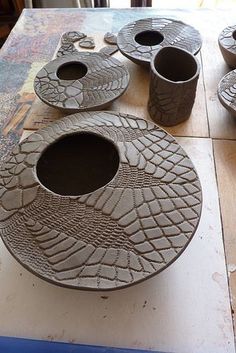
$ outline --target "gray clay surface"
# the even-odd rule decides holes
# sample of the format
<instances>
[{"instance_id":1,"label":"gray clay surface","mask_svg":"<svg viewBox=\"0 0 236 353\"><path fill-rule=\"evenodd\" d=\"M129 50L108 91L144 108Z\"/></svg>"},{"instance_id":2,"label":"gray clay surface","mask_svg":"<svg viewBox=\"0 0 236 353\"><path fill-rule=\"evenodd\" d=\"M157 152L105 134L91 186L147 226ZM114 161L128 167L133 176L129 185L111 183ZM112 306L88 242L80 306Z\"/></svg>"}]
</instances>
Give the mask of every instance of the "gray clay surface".
<instances>
[{"instance_id":1,"label":"gray clay surface","mask_svg":"<svg viewBox=\"0 0 236 353\"><path fill-rule=\"evenodd\" d=\"M74 45L73 43L68 43L66 44L62 44L60 48L58 49L57 54L56 56L59 57L70 54L74 54L79 52L78 51Z\"/></svg>"},{"instance_id":2,"label":"gray clay surface","mask_svg":"<svg viewBox=\"0 0 236 353\"><path fill-rule=\"evenodd\" d=\"M108 45L110 46L106 46L102 48L101 48L99 52L103 54L110 55L112 55L118 51L118 49L117 45Z\"/></svg>"},{"instance_id":3,"label":"gray clay surface","mask_svg":"<svg viewBox=\"0 0 236 353\"><path fill-rule=\"evenodd\" d=\"M223 57L226 63L232 68L236 68L236 25L232 26L229 26L224 29L220 34L218 39L218 43Z\"/></svg>"},{"instance_id":4,"label":"gray clay surface","mask_svg":"<svg viewBox=\"0 0 236 353\"><path fill-rule=\"evenodd\" d=\"M195 54L200 50L202 42L199 32L194 28L180 21L166 18L145 18L125 25L119 32L117 38L117 45L122 53L131 60L138 64L149 65L154 51L155 51L161 47L168 46L177 46L190 52Z\"/></svg>"},{"instance_id":5,"label":"gray clay surface","mask_svg":"<svg viewBox=\"0 0 236 353\"><path fill-rule=\"evenodd\" d=\"M104 41L109 44L114 45L118 44L117 43L117 37L114 33L108 32L104 35Z\"/></svg>"},{"instance_id":6,"label":"gray clay surface","mask_svg":"<svg viewBox=\"0 0 236 353\"><path fill-rule=\"evenodd\" d=\"M189 118L190 116L195 99L198 79L200 70L198 62L195 56L185 50L175 47L169 47L167 46L159 49L151 62L151 70L149 91L148 110L153 121L164 126L171 126L179 124Z\"/></svg>"},{"instance_id":7,"label":"gray clay surface","mask_svg":"<svg viewBox=\"0 0 236 353\"><path fill-rule=\"evenodd\" d=\"M83 39L79 42L79 46L83 48L91 49L95 48L95 43L93 38L91 37L85 37L87 38Z\"/></svg>"},{"instance_id":8,"label":"gray clay surface","mask_svg":"<svg viewBox=\"0 0 236 353\"><path fill-rule=\"evenodd\" d=\"M128 115L108 112L86 112L68 116L49 126L31 135L17 146L5 161L0 170L0 190L1 196L0 213L1 225L0 230L3 241L14 257L29 270L47 280L59 285L80 289L106 290L117 289L132 285L162 271L179 256L189 243L197 227L200 218L202 199L200 182L191 161L185 152L171 136L154 124ZM91 192L82 195L66 196L52 192L40 182L37 173L39 161L45 158L46 154L57 140L63 145L63 138L73 137L79 140L85 133L91 136L96 136L96 140L102 139L107 141L108 151L119 155L118 164L114 165L114 159L110 159L110 166L115 167L106 184ZM64 170L67 183L71 182L72 171ZM61 162L65 156L60 154ZM90 183L90 174L86 180ZM79 153L86 153L86 148Z\"/></svg>"},{"instance_id":9,"label":"gray clay surface","mask_svg":"<svg viewBox=\"0 0 236 353\"><path fill-rule=\"evenodd\" d=\"M116 59L109 56L105 57L103 54L86 52L80 52L70 55L64 55L46 64L37 74L34 83L34 88L36 93L41 100L47 104L56 108L67 111L76 112L74 111L93 110L96 108L102 108L116 99L126 90L129 82L129 73L125 66Z\"/></svg>"},{"instance_id":10,"label":"gray clay surface","mask_svg":"<svg viewBox=\"0 0 236 353\"><path fill-rule=\"evenodd\" d=\"M232 115L236 116L236 70L232 70L223 77L220 82L218 88L218 95L219 99L222 104Z\"/></svg>"},{"instance_id":11,"label":"gray clay surface","mask_svg":"<svg viewBox=\"0 0 236 353\"><path fill-rule=\"evenodd\" d=\"M73 43L78 41L86 37L86 34L83 33L78 31L68 31L70 32L66 32L62 35L61 39L61 43L64 44Z\"/></svg>"}]
</instances>

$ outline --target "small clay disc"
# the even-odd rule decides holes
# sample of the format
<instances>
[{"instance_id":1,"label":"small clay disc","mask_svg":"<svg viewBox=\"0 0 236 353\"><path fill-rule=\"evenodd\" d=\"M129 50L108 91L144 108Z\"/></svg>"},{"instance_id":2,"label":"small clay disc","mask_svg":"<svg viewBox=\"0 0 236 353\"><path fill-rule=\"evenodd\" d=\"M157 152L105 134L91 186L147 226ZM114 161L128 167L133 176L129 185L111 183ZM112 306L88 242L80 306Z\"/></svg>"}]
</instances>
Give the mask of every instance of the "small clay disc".
<instances>
[{"instance_id":1,"label":"small clay disc","mask_svg":"<svg viewBox=\"0 0 236 353\"><path fill-rule=\"evenodd\" d=\"M92 49L95 48L95 43L93 38L91 37L86 37L86 38L82 40L79 42L79 46L82 48Z\"/></svg>"},{"instance_id":2,"label":"small clay disc","mask_svg":"<svg viewBox=\"0 0 236 353\"><path fill-rule=\"evenodd\" d=\"M116 45L117 43L117 36L114 34L110 32L107 32L104 36L104 41L108 43L109 44Z\"/></svg>"},{"instance_id":3,"label":"small clay disc","mask_svg":"<svg viewBox=\"0 0 236 353\"><path fill-rule=\"evenodd\" d=\"M83 33L78 31L70 31L65 33L64 33L61 38L61 42L62 44L73 43L77 41L81 40L81 39L86 37L86 34Z\"/></svg>"}]
</instances>

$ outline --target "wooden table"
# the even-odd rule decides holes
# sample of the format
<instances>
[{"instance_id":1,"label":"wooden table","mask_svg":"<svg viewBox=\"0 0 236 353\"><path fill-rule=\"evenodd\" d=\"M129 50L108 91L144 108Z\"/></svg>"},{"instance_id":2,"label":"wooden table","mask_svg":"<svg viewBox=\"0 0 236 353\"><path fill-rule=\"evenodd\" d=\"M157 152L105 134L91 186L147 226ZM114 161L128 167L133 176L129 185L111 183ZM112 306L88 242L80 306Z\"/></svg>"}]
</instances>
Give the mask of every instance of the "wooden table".
<instances>
[{"instance_id":1,"label":"wooden table","mask_svg":"<svg viewBox=\"0 0 236 353\"><path fill-rule=\"evenodd\" d=\"M24 137L31 133L33 129L41 126L42 115L54 120L59 117L56 111L36 101L33 89L33 79L38 70L52 58L62 33L69 30L80 30L95 37L98 50L103 45L102 38L106 31L116 32L126 23L139 18L159 16L179 19L196 27L202 33L203 45L198 58L201 64L201 73L196 100L192 114L188 121L167 130L174 135L193 160L199 174L203 190L203 213L198 229L188 248L174 264L157 276L143 283L127 289L106 294L76 291L57 287L47 283L23 269L9 254L0 242L0 335L4 335L128 347L142 348L172 352L212 352L216 353L235 352L233 329L234 312L236 303L236 222L234 202L236 198L236 122L220 104L216 93L218 81L229 70L223 60L217 45L217 36L226 25L235 24L234 14L229 11L213 11L203 10L193 11L142 9L123 10L99 9L52 9L48 10L25 10L0 53L0 124L1 128L0 151L2 159L19 140L24 129ZM111 105L109 109L130 113L148 119L147 106L149 77L148 71L130 62L119 53L115 55L126 64L131 75L130 86L123 96Z\"/></svg>"}]
</instances>

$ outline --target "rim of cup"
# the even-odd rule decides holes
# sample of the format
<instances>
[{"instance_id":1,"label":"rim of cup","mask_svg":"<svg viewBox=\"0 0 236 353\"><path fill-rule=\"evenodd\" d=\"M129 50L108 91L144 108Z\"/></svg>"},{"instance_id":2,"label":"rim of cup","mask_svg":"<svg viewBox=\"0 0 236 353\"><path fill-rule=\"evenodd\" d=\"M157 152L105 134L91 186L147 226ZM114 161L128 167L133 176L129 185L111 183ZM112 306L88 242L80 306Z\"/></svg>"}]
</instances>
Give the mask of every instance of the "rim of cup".
<instances>
[{"instance_id":1,"label":"rim of cup","mask_svg":"<svg viewBox=\"0 0 236 353\"><path fill-rule=\"evenodd\" d=\"M187 50L180 48L176 46L164 46L154 52L152 57L151 64L151 69L155 74L159 76L164 80L171 83L176 84L188 82L193 80L197 77L199 76L200 68L199 62L195 56ZM175 59L173 58L173 54L175 55L182 56L183 60L185 57L189 61L188 64L193 66L194 67L190 67L190 73L187 75L185 72L186 78L180 79L171 79L171 74L174 72L168 71L168 75L164 75L163 71L165 71L165 68L160 70L160 68L158 71L156 59L166 51L171 51L172 55L171 60Z\"/></svg>"}]
</instances>

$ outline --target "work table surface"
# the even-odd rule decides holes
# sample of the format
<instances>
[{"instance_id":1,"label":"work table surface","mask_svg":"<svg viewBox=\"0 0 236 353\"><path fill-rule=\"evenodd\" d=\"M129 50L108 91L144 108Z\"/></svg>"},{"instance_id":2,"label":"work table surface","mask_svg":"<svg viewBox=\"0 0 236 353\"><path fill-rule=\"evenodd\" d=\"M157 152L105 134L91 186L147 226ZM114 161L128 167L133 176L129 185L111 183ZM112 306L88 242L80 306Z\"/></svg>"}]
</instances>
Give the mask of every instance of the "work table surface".
<instances>
[{"instance_id":1,"label":"work table surface","mask_svg":"<svg viewBox=\"0 0 236 353\"><path fill-rule=\"evenodd\" d=\"M58 120L58 113L52 108L37 104L33 88L33 80L39 69L53 57L62 33L69 30L78 30L94 37L97 51L102 44L105 32L117 33L120 28L127 23L140 18L159 16L181 20L193 26L201 32L203 42L201 52L197 55L201 68L196 100L190 119L177 126L165 129L172 134L191 157L199 175L203 192L203 208L201 220L195 236L183 254L167 269L153 278L127 289L105 293L79 291L57 287L40 279L23 268L9 253L0 241L0 335L43 339L155 350L179 353L202 352L227 353L235 352L234 339L234 312L236 305L236 221L235 213L236 185L236 121L221 105L217 97L217 86L220 80L229 69L223 60L217 42L218 36L222 29L235 23L234 11L200 10L193 11L146 9L49 9L24 10L6 43L0 51L0 152L1 161L20 140L42 125L42 115ZM130 84L125 94L112 104L109 109L131 114L150 120L147 110L149 71L136 65L117 52L116 57L127 65L130 73Z\"/></svg>"}]
</instances>

